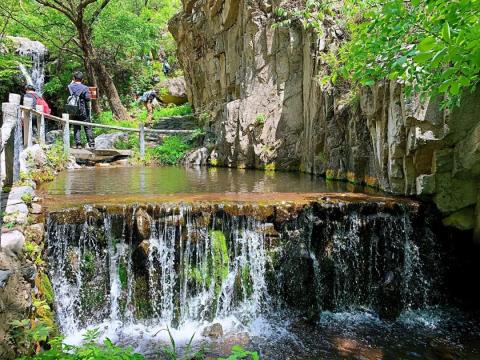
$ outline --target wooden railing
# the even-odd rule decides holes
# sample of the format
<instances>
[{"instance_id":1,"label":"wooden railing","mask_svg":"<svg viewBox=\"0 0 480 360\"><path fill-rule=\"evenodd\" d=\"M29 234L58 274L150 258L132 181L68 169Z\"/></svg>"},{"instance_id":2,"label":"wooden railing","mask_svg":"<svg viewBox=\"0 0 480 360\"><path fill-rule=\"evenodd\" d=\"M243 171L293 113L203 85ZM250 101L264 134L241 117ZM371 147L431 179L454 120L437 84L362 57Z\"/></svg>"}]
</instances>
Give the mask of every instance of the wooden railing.
<instances>
[{"instance_id":1,"label":"wooden railing","mask_svg":"<svg viewBox=\"0 0 480 360\"><path fill-rule=\"evenodd\" d=\"M21 149L32 146L34 138L33 133L33 118L36 117L37 127L38 143L42 145L46 143L46 120L54 121L61 124L63 128L63 141L65 154L70 155L70 125L76 125L134 133L138 133L139 137L139 150L141 158L144 159L145 155L145 134L149 133L162 134L184 134L193 133L193 130L164 130L145 128L142 122L138 128L132 128L108 125L72 120L68 114L62 114L62 117L46 114L43 111L43 106L40 105L33 109L33 99L29 98L24 98L23 105L20 105L20 95L14 94L10 94L8 103L2 103L3 122L0 132L0 154L2 159L2 163L0 167L5 169L5 177L0 170L0 177L5 178L5 183L10 185L19 178L19 160ZM23 133L23 140L22 144L17 144L22 138Z\"/></svg>"}]
</instances>

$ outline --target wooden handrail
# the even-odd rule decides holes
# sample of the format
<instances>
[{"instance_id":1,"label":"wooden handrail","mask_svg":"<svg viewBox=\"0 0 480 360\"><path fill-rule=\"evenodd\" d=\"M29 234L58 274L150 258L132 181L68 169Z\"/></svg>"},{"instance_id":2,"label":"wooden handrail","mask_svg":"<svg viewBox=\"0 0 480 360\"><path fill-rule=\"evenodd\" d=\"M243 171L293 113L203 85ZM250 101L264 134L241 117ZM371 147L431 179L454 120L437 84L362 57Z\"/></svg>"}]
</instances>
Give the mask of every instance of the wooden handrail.
<instances>
[{"instance_id":1,"label":"wooden handrail","mask_svg":"<svg viewBox=\"0 0 480 360\"><path fill-rule=\"evenodd\" d=\"M137 128L131 128L94 123L87 122L75 120L69 120L69 124L75 125L86 126L108 129L113 130L133 132L139 133L141 129ZM30 108L24 106L20 106L21 109L32 113L39 116L44 116L44 118L62 123L66 123L65 119L52 115L46 114ZM196 130L165 130L145 128L145 133L171 134L187 134L192 133Z\"/></svg>"}]
</instances>

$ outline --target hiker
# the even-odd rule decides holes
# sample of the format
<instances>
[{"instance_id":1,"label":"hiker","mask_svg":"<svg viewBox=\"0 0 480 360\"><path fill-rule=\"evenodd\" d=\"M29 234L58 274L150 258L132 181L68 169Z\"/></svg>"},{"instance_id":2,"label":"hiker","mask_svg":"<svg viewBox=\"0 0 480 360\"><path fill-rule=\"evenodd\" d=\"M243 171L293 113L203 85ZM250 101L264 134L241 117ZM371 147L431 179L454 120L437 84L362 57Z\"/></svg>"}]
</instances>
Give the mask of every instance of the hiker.
<instances>
[{"instance_id":1,"label":"hiker","mask_svg":"<svg viewBox=\"0 0 480 360\"><path fill-rule=\"evenodd\" d=\"M143 94L139 99L144 105L147 111L147 118L145 124L147 125L151 125L153 121L153 111L154 105L155 107L158 102L158 98L155 90L151 90L144 93Z\"/></svg>"},{"instance_id":2,"label":"hiker","mask_svg":"<svg viewBox=\"0 0 480 360\"><path fill-rule=\"evenodd\" d=\"M73 75L73 80L68 86L70 96L69 96L66 107L66 112L71 116L72 120L87 122L91 122L91 116L88 104L91 101L88 87L82 83L83 79L83 73L77 70ZM76 149L82 149L81 138L81 125L74 125L74 138ZM89 147L93 150L95 147L95 143L92 128L93 127L88 126L84 127Z\"/></svg>"},{"instance_id":3,"label":"hiker","mask_svg":"<svg viewBox=\"0 0 480 360\"><path fill-rule=\"evenodd\" d=\"M170 74L171 68L168 62L165 60L163 63L163 72L165 76L168 76Z\"/></svg>"},{"instance_id":4,"label":"hiker","mask_svg":"<svg viewBox=\"0 0 480 360\"><path fill-rule=\"evenodd\" d=\"M29 84L25 86L25 93L24 97L30 98L34 99L32 105L35 110L35 106L40 105L44 106L43 107L43 112L46 114L51 114L51 109L48 104L44 99L44 98L36 93L36 88L32 85Z\"/></svg>"}]
</instances>

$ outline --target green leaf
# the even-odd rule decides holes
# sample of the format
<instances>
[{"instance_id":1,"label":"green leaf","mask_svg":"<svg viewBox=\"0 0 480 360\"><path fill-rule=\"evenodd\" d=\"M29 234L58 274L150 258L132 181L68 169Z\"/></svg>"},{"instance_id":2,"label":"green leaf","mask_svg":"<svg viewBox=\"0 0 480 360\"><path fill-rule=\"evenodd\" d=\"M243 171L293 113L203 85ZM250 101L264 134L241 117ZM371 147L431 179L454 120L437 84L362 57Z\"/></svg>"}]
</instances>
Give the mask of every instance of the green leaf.
<instances>
[{"instance_id":1,"label":"green leaf","mask_svg":"<svg viewBox=\"0 0 480 360\"><path fill-rule=\"evenodd\" d=\"M418 49L422 52L426 52L431 50L435 47L436 43L436 42L435 38L431 37L428 37L424 39L418 44Z\"/></svg>"},{"instance_id":2,"label":"green leaf","mask_svg":"<svg viewBox=\"0 0 480 360\"><path fill-rule=\"evenodd\" d=\"M450 26L448 22L445 22L445 23L442 29L442 37L445 41L450 42L451 38L451 33Z\"/></svg>"},{"instance_id":3,"label":"green leaf","mask_svg":"<svg viewBox=\"0 0 480 360\"><path fill-rule=\"evenodd\" d=\"M431 59L433 54L430 52L423 52L425 53L420 53L416 55L413 59L416 63L420 64L424 64L425 63Z\"/></svg>"}]
</instances>

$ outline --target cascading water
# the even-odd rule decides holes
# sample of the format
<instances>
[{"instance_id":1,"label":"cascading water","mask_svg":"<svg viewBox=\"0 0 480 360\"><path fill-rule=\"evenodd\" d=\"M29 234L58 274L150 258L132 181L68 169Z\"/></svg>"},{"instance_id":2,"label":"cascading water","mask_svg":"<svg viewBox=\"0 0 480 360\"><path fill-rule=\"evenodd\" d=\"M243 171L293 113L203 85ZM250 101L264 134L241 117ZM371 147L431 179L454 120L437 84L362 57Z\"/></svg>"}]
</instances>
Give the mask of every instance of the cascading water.
<instances>
[{"instance_id":1,"label":"cascading water","mask_svg":"<svg viewBox=\"0 0 480 360\"><path fill-rule=\"evenodd\" d=\"M245 325L259 316L287 308L307 313L318 313L325 310L343 311L355 308L369 308L386 317L396 317L402 310L422 308L431 301L435 278L425 269L434 267L428 255L434 246L432 237L425 236L425 230L413 232L415 215L408 206L397 206L378 214L378 204L355 205L327 204L311 209L298 211L291 219L280 219L278 209L264 217L243 213L239 204L234 212L219 206L206 208L152 206L142 207L126 206L120 210L86 207L74 216L83 220L73 220L69 212L50 214L48 226L48 254L60 326L65 334L73 334L95 322L117 321L125 325L139 323L179 327L193 321L199 324L233 316Z\"/></svg>"},{"instance_id":2,"label":"cascading water","mask_svg":"<svg viewBox=\"0 0 480 360\"><path fill-rule=\"evenodd\" d=\"M25 38L15 37L9 37L16 45L16 51L19 55L27 57L31 59L31 63L27 67L25 64L19 63L19 68L27 83L27 84L32 85L36 88L38 94L42 96L45 79L45 58L47 54L47 48L42 43Z\"/></svg>"}]
</instances>

